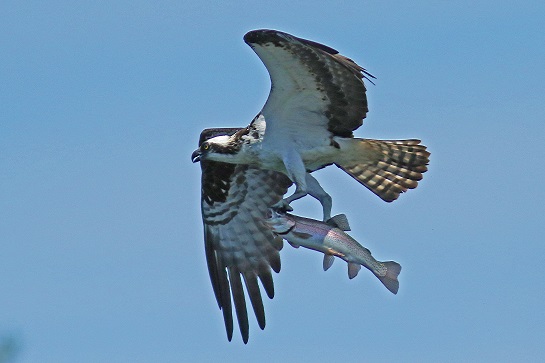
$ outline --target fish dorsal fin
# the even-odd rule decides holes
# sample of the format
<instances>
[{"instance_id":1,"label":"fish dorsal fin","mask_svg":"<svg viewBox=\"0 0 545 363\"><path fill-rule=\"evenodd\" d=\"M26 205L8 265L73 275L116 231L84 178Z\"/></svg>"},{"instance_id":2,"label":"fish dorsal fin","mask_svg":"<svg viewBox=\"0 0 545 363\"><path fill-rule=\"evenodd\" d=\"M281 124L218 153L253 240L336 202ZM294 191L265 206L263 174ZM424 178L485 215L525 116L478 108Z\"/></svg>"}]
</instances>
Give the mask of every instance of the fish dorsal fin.
<instances>
[{"instance_id":1,"label":"fish dorsal fin","mask_svg":"<svg viewBox=\"0 0 545 363\"><path fill-rule=\"evenodd\" d=\"M357 275L361 268L361 265L354 263L348 263L348 273L349 279L352 279L357 276Z\"/></svg>"},{"instance_id":2,"label":"fish dorsal fin","mask_svg":"<svg viewBox=\"0 0 545 363\"><path fill-rule=\"evenodd\" d=\"M348 220L345 214L338 214L329 219L326 223L331 226L336 227L342 230L343 231L351 231Z\"/></svg>"},{"instance_id":3,"label":"fish dorsal fin","mask_svg":"<svg viewBox=\"0 0 545 363\"><path fill-rule=\"evenodd\" d=\"M325 254L324 253L323 266L323 270L326 271L331 267L335 259L333 255Z\"/></svg>"}]
</instances>

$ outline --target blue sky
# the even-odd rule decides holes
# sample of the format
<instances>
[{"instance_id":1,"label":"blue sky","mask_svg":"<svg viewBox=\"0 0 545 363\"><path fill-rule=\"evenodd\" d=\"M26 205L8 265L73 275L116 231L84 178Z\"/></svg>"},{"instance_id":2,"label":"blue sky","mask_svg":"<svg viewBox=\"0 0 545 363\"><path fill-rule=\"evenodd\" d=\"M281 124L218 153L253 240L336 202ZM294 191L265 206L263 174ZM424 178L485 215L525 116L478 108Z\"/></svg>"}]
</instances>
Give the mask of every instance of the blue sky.
<instances>
[{"instance_id":1,"label":"blue sky","mask_svg":"<svg viewBox=\"0 0 545 363\"><path fill-rule=\"evenodd\" d=\"M16 362L252 362L351 361L492 362L545 359L545 283L542 266L545 255L545 165L542 158L545 138L545 61L544 2L536 1L381 2L377 1L313 2L277 1L271 4L156 1L70 2L7 1L0 3L0 338L17 341ZM249 344L244 346L236 329L232 343L228 343L206 270L199 206L200 168L189 161L203 127L245 126L262 107L269 90L268 73L242 38L245 32L259 28L275 28L329 45L361 64L377 77L376 86L368 86L370 113L356 136L374 138L421 138L432 153L429 170L420 186L388 205L334 167L315 174L334 199L333 213L347 213L356 239L381 260L397 260L402 266L399 295L392 295L366 270L348 281L345 262L338 260L328 272L321 271L322 254L285 245L281 253L282 271L275 277L276 297L265 301L267 328L262 332L251 315ZM319 218L319 205L311 198L294 203L297 214Z\"/></svg>"}]
</instances>

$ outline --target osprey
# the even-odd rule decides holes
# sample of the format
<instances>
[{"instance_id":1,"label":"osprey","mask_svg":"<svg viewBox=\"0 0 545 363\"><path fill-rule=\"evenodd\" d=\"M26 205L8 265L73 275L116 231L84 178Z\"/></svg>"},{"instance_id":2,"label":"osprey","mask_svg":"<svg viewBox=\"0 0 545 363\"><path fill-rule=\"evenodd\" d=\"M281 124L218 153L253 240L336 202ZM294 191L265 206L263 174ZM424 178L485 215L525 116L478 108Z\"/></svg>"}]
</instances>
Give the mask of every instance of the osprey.
<instances>
[{"instance_id":1,"label":"osprey","mask_svg":"<svg viewBox=\"0 0 545 363\"><path fill-rule=\"evenodd\" d=\"M289 211L291 202L308 194L319 200L322 206L324 222L331 218L332 200L310 172L335 164L386 202L394 201L403 192L416 187L427 168L429 153L419 140L376 140L355 138L352 133L361 125L368 111L364 78L374 77L353 61L327 46L274 30L253 30L244 35L244 40L257 54L268 70L271 80L271 91L263 108L247 127L205 129L201 134L198 148L192 155L193 162L200 162L202 170L202 209L207 263L214 292L219 306L223 313L228 339L232 340L233 326L231 294L244 344L248 342L249 328L243 282L261 330L265 328L265 316L258 279L270 299L275 295L271 271L280 272L279 251L282 247L282 238L274 234L264 223L270 207ZM296 184L294 193L283 200L284 195L292 184Z\"/></svg>"}]
</instances>

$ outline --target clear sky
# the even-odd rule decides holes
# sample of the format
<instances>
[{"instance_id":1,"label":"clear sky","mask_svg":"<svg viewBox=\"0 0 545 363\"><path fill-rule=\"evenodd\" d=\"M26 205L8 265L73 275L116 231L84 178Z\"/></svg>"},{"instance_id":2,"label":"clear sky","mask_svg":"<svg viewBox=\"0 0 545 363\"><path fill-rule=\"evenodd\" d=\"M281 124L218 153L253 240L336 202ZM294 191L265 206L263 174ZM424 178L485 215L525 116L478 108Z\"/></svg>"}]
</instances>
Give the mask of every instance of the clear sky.
<instances>
[{"instance_id":1,"label":"clear sky","mask_svg":"<svg viewBox=\"0 0 545 363\"><path fill-rule=\"evenodd\" d=\"M542 159L545 140L545 3L541 1L386 1L300 2L279 0L263 6L252 2L117 1L95 2L3 0L0 4L0 338L17 348L16 362L303 362L361 361L408 362L496 362L545 360L545 282L543 271L545 256L545 164ZM429 169L419 187L388 205L333 166L315 174L334 199L333 213L347 213L356 239L381 260L397 260L402 266L399 295L392 295L364 269L354 280L348 280L344 261L338 260L328 272L322 272L322 254L284 245L281 272L275 276L276 298L264 301L268 326L262 332L250 314L250 342L245 346L236 327L232 343L228 343L206 269L200 212L200 168L189 160L203 127L247 125L264 104L270 84L264 66L241 38L250 29L273 28L327 44L352 58L377 77L376 86L368 85L370 112L356 136L374 138L421 138L432 153ZM319 218L320 206L310 198L294 204L297 214Z\"/></svg>"}]
</instances>

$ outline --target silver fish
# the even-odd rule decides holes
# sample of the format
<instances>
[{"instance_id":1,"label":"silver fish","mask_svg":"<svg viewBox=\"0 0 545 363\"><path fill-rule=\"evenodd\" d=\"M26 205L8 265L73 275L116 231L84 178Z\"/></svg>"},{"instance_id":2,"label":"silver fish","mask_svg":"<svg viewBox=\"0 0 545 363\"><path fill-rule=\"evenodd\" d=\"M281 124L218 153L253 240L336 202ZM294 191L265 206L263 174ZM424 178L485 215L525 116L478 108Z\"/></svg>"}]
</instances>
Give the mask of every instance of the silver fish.
<instances>
[{"instance_id":1,"label":"silver fish","mask_svg":"<svg viewBox=\"0 0 545 363\"><path fill-rule=\"evenodd\" d=\"M330 268L336 256L348 262L348 275L350 279L355 278L362 266L370 270L384 285L390 291L394 294L398 293L399 285L397 278L402 268L397 262L391 261L380 262L374 259L370 251L344 232L350 230L345 214L336 215L326 222L315 220L281 212L271 209L269 218L264 221L273 232L280 236L296 248L300 246L322 252L324 253L323 267L325 271Z\"/></svg>"}]
</instances>

